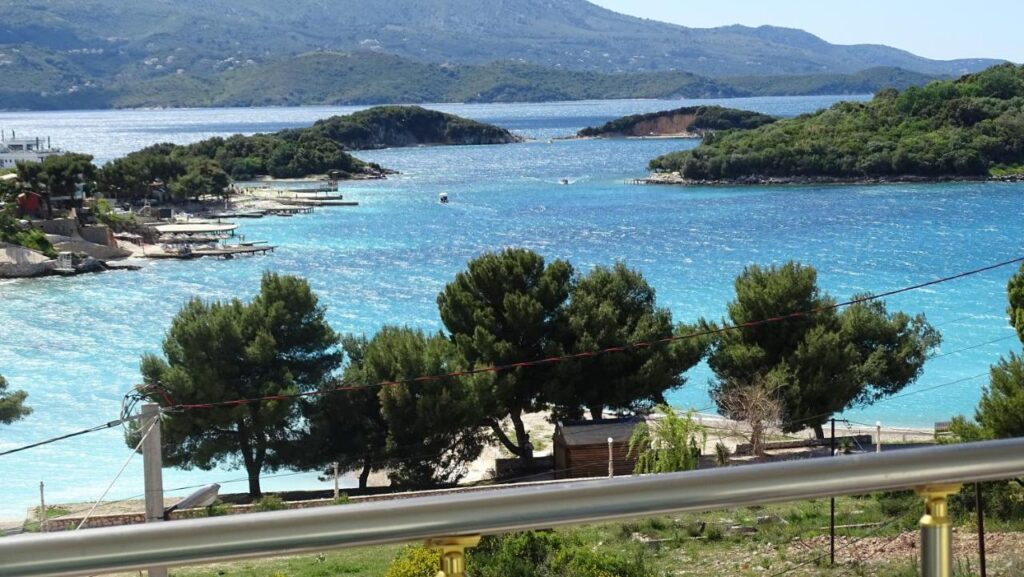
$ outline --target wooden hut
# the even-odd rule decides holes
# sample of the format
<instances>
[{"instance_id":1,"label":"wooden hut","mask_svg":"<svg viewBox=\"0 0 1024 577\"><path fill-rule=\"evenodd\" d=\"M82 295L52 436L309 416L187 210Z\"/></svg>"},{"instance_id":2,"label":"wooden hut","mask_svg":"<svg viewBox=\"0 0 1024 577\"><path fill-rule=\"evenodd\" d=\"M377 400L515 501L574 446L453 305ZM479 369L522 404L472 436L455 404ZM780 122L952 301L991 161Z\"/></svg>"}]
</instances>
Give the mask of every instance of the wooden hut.
<instances>
[{"instance_id":1,"label":"wooden hut","mask_svg":"<svg viewBox=\"0 0 1024 577\"><path fill-rule=\"evenodd\" d=\"M555 428L553 447L555 479L597 477L607 477L609 470L609 460L608 439L612 438L612 459L615 476L633 474L636 458L628 456L628 444L635 427L643 419L636 417L630 418L559 422Z\"/></svg>"}]
</instances>

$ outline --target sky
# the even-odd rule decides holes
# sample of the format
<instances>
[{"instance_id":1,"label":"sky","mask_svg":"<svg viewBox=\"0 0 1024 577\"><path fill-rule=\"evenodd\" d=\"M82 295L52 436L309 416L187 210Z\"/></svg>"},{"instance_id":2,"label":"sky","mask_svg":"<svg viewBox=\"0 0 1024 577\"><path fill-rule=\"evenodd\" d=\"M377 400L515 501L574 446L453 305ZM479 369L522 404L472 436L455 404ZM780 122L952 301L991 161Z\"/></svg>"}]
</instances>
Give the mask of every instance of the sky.
<instances>
[{"instance_id":1,"label":"sky","mask_svg":"<svg viewBox=\"0 0 1024 577\"><path fill-rule=\"evenodd\" d=\"M933 59L947 59L981 57L1005 59L1024 63L1024 0L713 0L589 0L595 4L626 14L700 28L739 24L751 26L771 25L803 29L835 44L885 44Z\"/></svg>"}]
</instances>

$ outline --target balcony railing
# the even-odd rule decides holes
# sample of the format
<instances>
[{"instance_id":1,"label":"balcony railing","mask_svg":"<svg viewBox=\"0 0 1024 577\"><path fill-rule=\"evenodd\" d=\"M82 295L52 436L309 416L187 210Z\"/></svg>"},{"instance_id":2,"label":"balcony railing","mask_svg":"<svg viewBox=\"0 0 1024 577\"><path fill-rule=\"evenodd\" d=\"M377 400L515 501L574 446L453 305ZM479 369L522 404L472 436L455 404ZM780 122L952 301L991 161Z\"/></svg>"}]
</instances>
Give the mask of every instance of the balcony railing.
<instances>
[{"instance_id":1,"label":"balcony railing","mask_svg":"<svg viewBox=\"0 0 1024 577\"><path fill-rule=\"evenodd\" d=\"M712 469L683 473L625 477L494 490L485 494L450 495L204 519L37 535L24 535L0 539L0 577L67 576L211 562L333 549L432 539L447 546L441 565L447 576L462 573L461 547L481 535L681 512L690 512L913 488L923 495L922 542L922 572L928 576L944 576L951 566L950 524L946 514L946 496L957 490L959 483L999 480L1024 475L1024 438L831 458Z\"/></svg>"}]
</instances>

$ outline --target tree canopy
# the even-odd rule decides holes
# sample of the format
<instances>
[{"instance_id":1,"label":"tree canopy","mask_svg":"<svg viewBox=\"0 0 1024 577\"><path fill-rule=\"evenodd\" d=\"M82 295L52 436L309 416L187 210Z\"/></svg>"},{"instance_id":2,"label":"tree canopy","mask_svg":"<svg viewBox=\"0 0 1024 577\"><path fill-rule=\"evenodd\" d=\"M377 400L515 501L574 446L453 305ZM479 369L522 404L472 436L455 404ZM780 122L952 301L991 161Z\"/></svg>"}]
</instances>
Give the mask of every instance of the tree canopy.
<instances>
[{"instance_id":1,"label":"tree canopy","mask_svg":"<svg viewBox=\"0 0 1024 577\"><path fill-rule=\"evenodd\" d=\"M652 346L633 347L620 352L575 360L562 366L557 380L545 394L554 405L558 414L578 419L586 409L598 420L606 408L617 411L647 413L656 405L665 403L664 393L685 383L682 373L698 363L705 352L701 342L690 340L654 344L673 335L672 314L668 309L657 307L655 291L641 274L620 263L610 268L599 266L573 283L565 313L565 352L569 354L584 353L636 343L652 343Z\"/></svg>"},{"instance_id":2,"label":"tree canopy","mask_svg":"<svg viewBox=\"0 0 1024 577\"><path fill-rule=\"evenodd\" d=\"M32 409L25 404L25 400L28 395L26 391L18 390L8 392L8 383L4 377L0 375L0 424L8 425L25 417L31 413Z\"/></svg>"},{"instance_id":3,"label":"tree canopy","mask_svg":"<svg viewBox=\"0 0 1024 577\"><path fill-rule=\"evenodd\" d=\"M47 207L48 216L52 217L52 199L56 196L72 197L76 191L78 186L90 183L95 176L96 168L92 162L93 157L89 155L72 153L48 156L41 162L32 162L20 161L16 164L19 178L23 184L28 185L30 189L39 193Z\"/></svg>"},{"instance_id":4,"label":"tree canopy","mask_svg":"<svg viewBox=\"0 0 1024 577\"><path fill-rule=\"evenodd\" d=\"M860 302L837 311L835 299L819 290L815 268L790 262L780 266L748 266L735 282L736 299L728 305L728 319L722 322L741 328L720 333L707 360L717 379L711 394L716 400L727 399L730 388L754 385L761 380L773 383L783 407L783 430L791 433L812 426L819 437L823 437L822 425L833 414L854 406L867 405L898 392L917 379L929 354L941 341L939 333L920 315L912 317L902 312L888 313L884 302L876 300ZM804 314L780 321L749 326L742 325L799 312Z\"/></svg>"},{"instance_id":5,"label":"tree canopy","mask_svg":"<svg viewBox=\"0 0 1024 577\"><path fill-rule=\"evenodd\" d=\"M322 387L341 363L341 354L337 349L338 337L324 320L324 311L305 280L268 273L262 277L260 293L248 305L238 300L205 302L194 298L176 316L163 343L164 360L152 354L142 357L141 369L146 385L159 385L178 404L219 403L279 395L292 395ZM295 399L281 399L191 410L167 415L162 421L164 457L168 465L208 470L221 463L242 463L248 474L250 495L260 496L260 473L279 464L275 454L294 434L300 417Z\"/></svg>"},{"instance_id":6,"label":"tree canopy","mask_svg":"<svg viewBox=\"0 0 1024 577\"><path fill-rule=\"evenodd\" d=\"M1008 356L1002 357L990 369L990 382L983 392L974 414L974 422L970 422L963 416L956 417L950 427L961 439L970 441L985 439L1019 437L1024 436L1024 358L1011 351ZM1010 325L1014 328L1020 340L1024 343L1024 266L1008 282L1008 311Z\"/></svg>"},{"instance_id":7,"label":"tree canopy","mask_svg":"<svg viewBox=\"0 0 1024 577\"><path fill-rule=\"evenodd\" d=\"M387 423L386 449L389 459L389 475L393 486L417 488L454 483L466 473L466 465L478 457L483 445L482 426L485 415L475 386L478 380L466 377L444 377L381 387L379 395L382 419ZM371 383L392 382L443 375L465 368L455 345L441 334L429 336L420 331L407 328L384 327L372 339L366 349L363 364L364 375Z\"/></svg>"},{"instance_id":8,"label":"tree canopy","mask_svg":"<svg viewBox=\"0 0 1024 577\"><path fill-rule=\"evenodd\" d=\"M471 366L501 365L560 354L561 319L571 285L573 270L569 262L558 260L547 263L541 255L525 249L511 248L498 253L487 253L469 262L465 271L458 273L437 298L441 319L459 351ZM494 374L487 392L482 395L488 423L508 450L517 456L529 458L529 435L522 421L522 414L539 410L544 407L543 393L556 376L555 368L536 366L514 368ZM504 417L511 418L516 441L509 439L499 424Z\"/></svg>"},{"instance_id":9,"label":"tree canopy","mask_svg":"<svg viewBox=\"0 0 1024 577\"><path fill-rule=\"evenodd\" d=\"M851 180L886 177L982 177L1024 173L1024 67L1006 63L954 80L933 82L923 87L911 87L901 92L893 89L880 90L869 103L841 102L828 109L752 129L711 135L696 149L668 154L650 161L650 169L663 172L677 171L692 180L732 180L775 177L780 178L820 177Z\"/></svg>"},{"instance_id":10,"label":"tree canopy","mask_svg":"<svg viewBox=\"0 0 1024 577\"><path fill-rule=\"evenodd\" d=\"M305 414L309 430L297 437L281 459L283 463L302 468L322 469L336 461L342 471L358 470L360 487L365 488L371 471L386 471L393 487L414 488L452 484L465 473L466 464L477 457L483 445L483 417L472 379L450 377L399 384L403 380L448 374L462 366L455 346L443 335L428 336L418 330L385 326L371 339L349 335L341 339L347 362L343 379L328 386L334 391L314 396L306 403Z\"/></svg>"}]
</instances>

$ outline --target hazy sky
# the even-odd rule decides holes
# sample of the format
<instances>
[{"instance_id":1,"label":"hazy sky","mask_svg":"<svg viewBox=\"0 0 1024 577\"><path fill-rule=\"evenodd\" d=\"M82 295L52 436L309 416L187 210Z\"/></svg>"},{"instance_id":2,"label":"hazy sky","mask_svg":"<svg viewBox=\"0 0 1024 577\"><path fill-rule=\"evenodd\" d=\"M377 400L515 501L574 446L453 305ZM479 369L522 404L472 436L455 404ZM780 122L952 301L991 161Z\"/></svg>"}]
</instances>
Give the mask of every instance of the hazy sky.
<instances>
[{"instance_id":1,"label":"hazy sky","mask_svg":"<svg viewBox=\"0 0 1024 577\"><path fill-rule=\"evenodd\" d=\"M1024 63L1024 0L712 0L589 0L596 4L622 13L695 27L711 27L735 24L756 26L764 24L803 29L835 44L879 43L907 50L928 58L945 59L976 57L1002 58Z\"/></svg>"}]
</instances>

